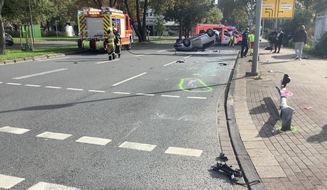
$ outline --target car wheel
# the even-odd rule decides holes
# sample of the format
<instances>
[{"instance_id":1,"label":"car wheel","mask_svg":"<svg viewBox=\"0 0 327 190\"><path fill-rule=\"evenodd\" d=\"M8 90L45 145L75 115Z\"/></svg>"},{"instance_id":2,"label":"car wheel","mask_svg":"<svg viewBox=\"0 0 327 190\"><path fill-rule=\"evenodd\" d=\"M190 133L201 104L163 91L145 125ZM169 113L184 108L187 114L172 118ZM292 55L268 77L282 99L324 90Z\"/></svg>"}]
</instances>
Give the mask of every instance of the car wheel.
<instances>
[{"instance_id":1,"label":"car wheel","mask_svg":"<svg viewBox=\"0 0 327 190\"><path fill-rule=\"evenodd\" d=\"M8 46L13 46L14 42L13 44L13 41L9 41L8 44Z\"/></svg>"},{"instance_id":2,"label":"car wheel","mask_svg":"<svg viewBox=\"0 0 327 190\"><path fill-rule=\"evenodd\" d=\"M185 47L189 47L191 43L189 39L185 39L183 40L183 44Z\"/></svg>"},{"instance_id":3,"label":"car wheel","mask_svg":"<svg viewBox=\"0 0 327 190\"><path fill-rule=\"evenodd\" d=\"M215 33L214 32L212 29L208 29L207 32L207 33L209 37L213 37Z\"/></svg>"}]
</instances>

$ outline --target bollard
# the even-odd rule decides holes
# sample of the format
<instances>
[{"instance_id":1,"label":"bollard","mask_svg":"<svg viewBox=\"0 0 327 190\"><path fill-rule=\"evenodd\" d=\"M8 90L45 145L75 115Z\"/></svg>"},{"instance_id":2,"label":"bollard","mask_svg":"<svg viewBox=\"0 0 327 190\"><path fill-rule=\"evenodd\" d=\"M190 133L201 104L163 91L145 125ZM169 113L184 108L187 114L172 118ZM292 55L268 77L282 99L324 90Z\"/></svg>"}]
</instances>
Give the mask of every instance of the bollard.
<instances>
[{"instance_id":1,"label":"bollard","mask_svg":"<svg viewBox=\"0 0 327 190\"><path fill-rule=\"evenodd\" d=\"M291 130L291 127L292 117L295 110L291 107L287 105L287 97L293 95L291 92L286 90L286 86L290 81L290 77L286 74L285 73L282 81L281 84L281 89L279 92L281 98L280 101L280 110L281 108L280 116L282 124L281 131L286 131Z\"/></svg>"}]
</instances>

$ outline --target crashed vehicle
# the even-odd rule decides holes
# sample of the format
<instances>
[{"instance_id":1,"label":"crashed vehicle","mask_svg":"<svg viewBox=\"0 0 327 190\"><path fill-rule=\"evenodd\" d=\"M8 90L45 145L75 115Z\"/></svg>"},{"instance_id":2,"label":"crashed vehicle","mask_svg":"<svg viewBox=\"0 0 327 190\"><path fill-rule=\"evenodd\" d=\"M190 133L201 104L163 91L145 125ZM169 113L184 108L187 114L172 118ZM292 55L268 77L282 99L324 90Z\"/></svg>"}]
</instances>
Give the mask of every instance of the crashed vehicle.
<instances>
[{"instance_id":1,"label":"crashed vehicle","mask_svg":"<svg viewBox=\"0 0 327 190\"><path fill-rule=\"evenodd\" d=\"M202 31L198 36L193 37L185 39L177 39L175 45L174 43L174 48L178 51L194 51L201 50L203 51L208 48L214 45L219 41L219 36L218 32L211 29L208 29L207 32Z\"/></svg>"},{"instance_id":2,"label":"crashed vehicle","mask_svg":"<svg viewBox=\"0 0 327 190\"><path fill-rule=\"evenodd\" d=\"M13 38L10 34L6 33L5 34L5 44L9 45L7 46L12 46L14 43Z\"/></svg>"}]
</instances>

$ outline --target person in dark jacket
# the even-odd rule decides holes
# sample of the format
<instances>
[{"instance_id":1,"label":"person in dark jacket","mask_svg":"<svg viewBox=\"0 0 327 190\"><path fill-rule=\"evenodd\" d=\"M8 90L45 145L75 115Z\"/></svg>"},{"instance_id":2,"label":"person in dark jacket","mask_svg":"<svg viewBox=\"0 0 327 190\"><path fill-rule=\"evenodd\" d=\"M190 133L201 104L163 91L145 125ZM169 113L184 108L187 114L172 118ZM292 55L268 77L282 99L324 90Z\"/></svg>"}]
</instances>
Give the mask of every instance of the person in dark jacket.
<instances>
[{"instance_id":1,"label":"person in dark jacket","mask_svg":"<svg viewBox=\"0 0 327 190\"><path fill-rule=\"evenodd\" d=\"M278 33L276 27L273 32L271 32L268 36L268 40L270 44L269 50L271 50L270 52L272 51L274 46L276 46L276 40Z\"/></svg>"},{"instance_id":2,"label":"person in dark jacket","mask_svg":"<svg viewBox=\"0 0 327 190\"><path fill-rule=\"evenodd\" d=\"M284 34L282 30L279 30L276 38L275 44L275 48L273 53L279 53L282 45Z\"/></svg>"},{"instance_id":3,"label":"person in dark jacket","mask_svg":"<svg viewBox=\"0 0 327 190\"><path fill-rule=\"evenodd\" d=\"M307 40L307 32L305 30L305 26L303 25L301 25L298 31L296 31L293 38L294 46L295 50L296 60L300 60L302 59L302 55L304 44L306 44Z\"/></svg>"},{"instance_id":4,"label":"person in dark jacket","mask_svg":"<svg viewBox=\"0 0 327 190\"><path fill-rule=\"evenodd\" d=\"M249 32L249 28L248 28L243 32L242 36L241 49L241 58L246 57L248 52L249 46L249 36L248 38Z\"/></svg>"}]
</instances>

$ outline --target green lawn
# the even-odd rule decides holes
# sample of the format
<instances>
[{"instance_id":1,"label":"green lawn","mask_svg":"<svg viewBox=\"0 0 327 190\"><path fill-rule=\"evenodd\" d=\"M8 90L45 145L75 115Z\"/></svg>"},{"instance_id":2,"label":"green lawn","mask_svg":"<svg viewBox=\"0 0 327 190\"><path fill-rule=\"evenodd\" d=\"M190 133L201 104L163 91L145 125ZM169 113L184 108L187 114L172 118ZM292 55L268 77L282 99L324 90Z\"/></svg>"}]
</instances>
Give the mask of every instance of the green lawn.
<instances>
[{"instance_id":1,"label":"green lawn","mask_svg":"<svg viewBox=\"0 0 327 190\"><path fill-rule=\"evenodd\" d=\"M83 50L78 49L77 46L57 46L55 47L49 47L35 48L34 51L23 51L20 49L7 49L5 55L1 55L0 57L0 61L10 60L14 60L26 58L31 58L37 56L41 56L57 54L70 53L75 52L79 52Z\"/></svg>"}]
</instances>

